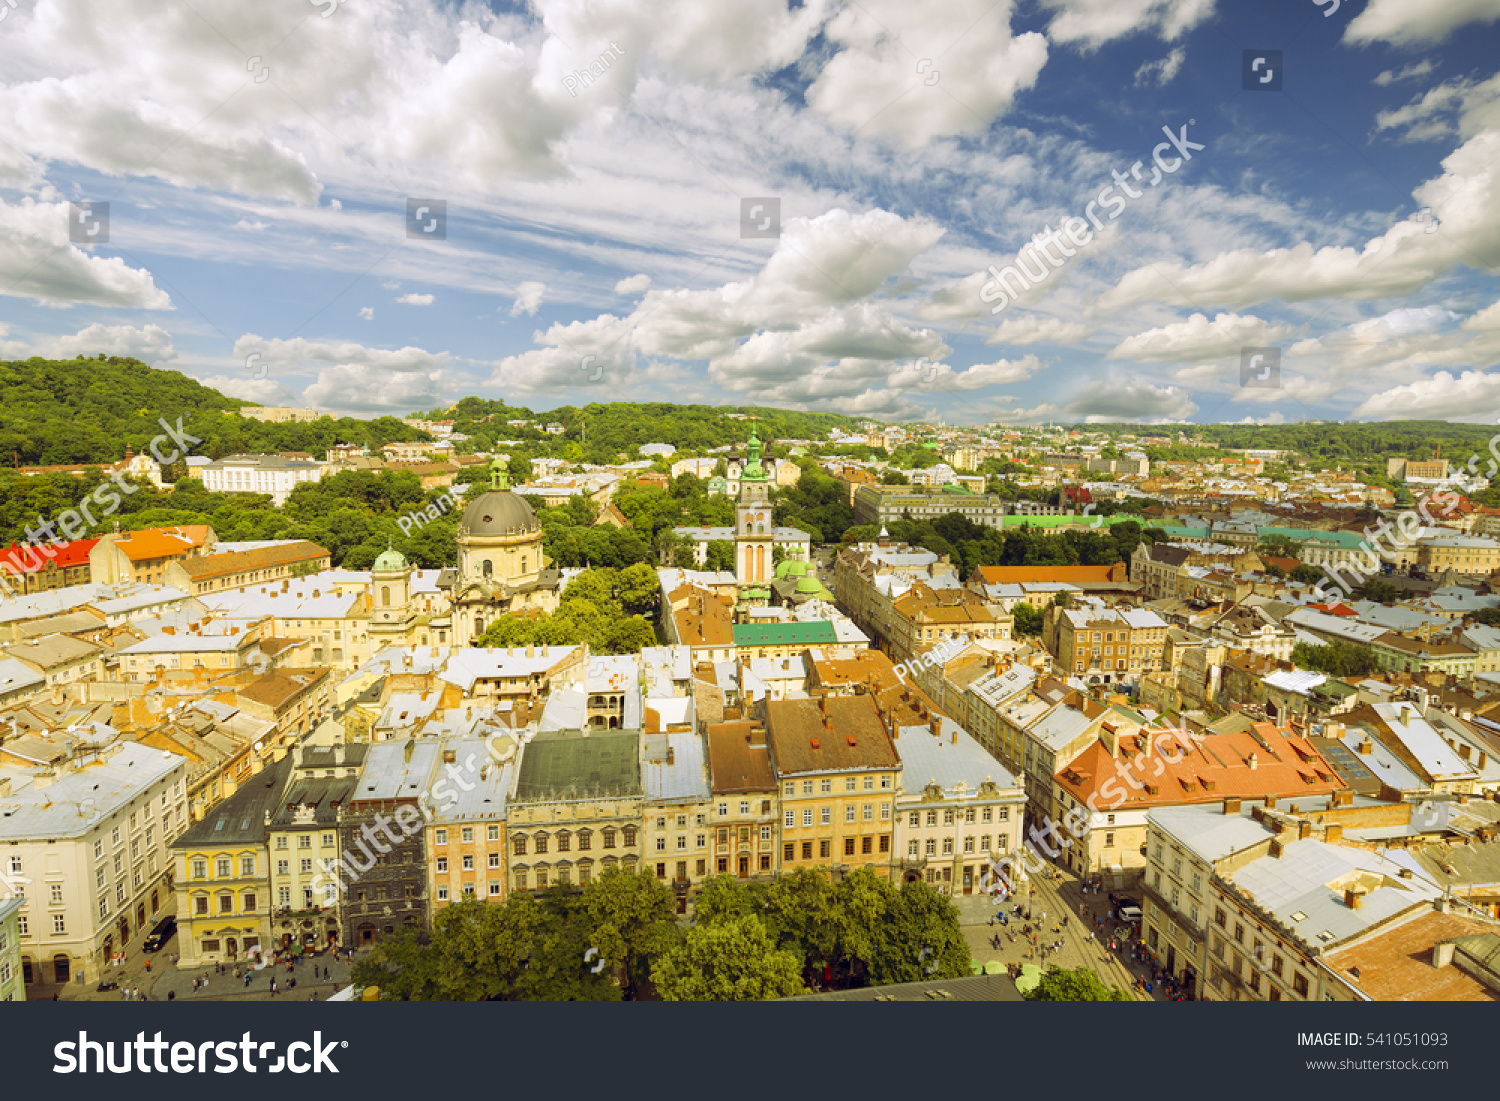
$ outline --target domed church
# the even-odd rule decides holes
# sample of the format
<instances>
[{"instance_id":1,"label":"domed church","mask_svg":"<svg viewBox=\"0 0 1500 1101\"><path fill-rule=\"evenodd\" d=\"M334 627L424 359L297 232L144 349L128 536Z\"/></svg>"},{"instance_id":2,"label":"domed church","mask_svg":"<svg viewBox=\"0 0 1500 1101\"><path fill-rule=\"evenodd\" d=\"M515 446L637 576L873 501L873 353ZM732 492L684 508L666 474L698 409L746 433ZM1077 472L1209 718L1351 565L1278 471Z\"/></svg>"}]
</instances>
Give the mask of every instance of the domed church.
<instances>
[{"instance_id":1,"label":"domed church","mask_svg":"<svg viewBox=\"0 0 1500 1101\"><path fill-rule=\"evenodd\" d=\"M535 610L550 614L557 606L561 578L559 571L549 566L543 554L543 530L530 504L510 490L505 461L495 458L490 467L491 488L468 505L460 520L456 535L457 566L442 570L436 585L448 594L451 605L451 623L454 646L471 647L499 615Z\"/></svg>"}]
</instances>

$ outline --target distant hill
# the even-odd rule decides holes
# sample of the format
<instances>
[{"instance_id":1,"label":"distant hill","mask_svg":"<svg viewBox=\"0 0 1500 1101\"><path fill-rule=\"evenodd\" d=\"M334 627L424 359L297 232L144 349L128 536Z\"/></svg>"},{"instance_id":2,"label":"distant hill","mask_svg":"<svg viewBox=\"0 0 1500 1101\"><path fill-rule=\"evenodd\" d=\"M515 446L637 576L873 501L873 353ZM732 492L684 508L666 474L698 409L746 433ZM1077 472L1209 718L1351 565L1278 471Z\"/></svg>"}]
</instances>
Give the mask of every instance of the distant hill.
<instances>
[{"instance_id":1,"label":"distant hill","mask_svg":"<svg viewBox=\"0 0 1500 1101\"><path fill-rule=\"evenodd\" d=\"M213 458L237 452L304 450L319 455L334 443L351 442L377 447L392 441L425 439L425 434L389 417L371 421L329 417L310 424L269 425L240 417L237 410L253 403L231 398L176 371L157 369L132 358L109 357L47 360L36 357L22 361L0 361L0 466L115 462L122 458L127 444L141 451L160 433L159 418L174 426L180 416L187 432L204 440L193 452Z\"/></svg>"},{"instance_id":2,"label":"distant hill","mask_svg":"<svg viewBox=\"0 0 1500 1101\"><path fill-rule=\"evenodd\" d=\"M833 427L853 431L864 419L829 413L796 411L769 407L684 405L662 402L632 403L594 403L583 407L565 406L539 412L497 401L468 396L445 410L437 410L412 416L453 420L455 431L472 437L468 450L489 451L494 440L519 439L540 445L548 440L577 443L584 461L609 462L641 445L654 442L666 443L683 450L705 450L746 441L753 424L763 442L790 439L823 439ZM557 423L565 428L561 437L546 437L538 431L540 424ZM526 428L512 428L506 422L523 419L532 423Z\"/></svg>"}]
</instances>

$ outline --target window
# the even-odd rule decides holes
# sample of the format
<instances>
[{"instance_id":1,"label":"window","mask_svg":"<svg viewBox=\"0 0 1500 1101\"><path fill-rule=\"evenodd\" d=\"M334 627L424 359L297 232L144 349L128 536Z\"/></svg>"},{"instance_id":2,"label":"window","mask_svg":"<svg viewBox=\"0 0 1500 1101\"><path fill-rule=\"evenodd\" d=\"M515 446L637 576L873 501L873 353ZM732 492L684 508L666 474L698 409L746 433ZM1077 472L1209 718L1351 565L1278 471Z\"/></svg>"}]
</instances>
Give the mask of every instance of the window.
<instances>
[{"instance_id":1,"label":"window","mask_svg":"<svg viewBox=\"0 0 1500 1101\"><path fill-rule=\"evenodd\" d=\"M862 808L862 817L865 822L873 821L873 804L865 803Z\"/></svg>"},{"instance_id":2,"label":"window","mask_svg":"<svg viewBox=\"0 0 1500 1101\"><path fill-rule=\"evenodd\" d=\"M790 862L795 859L795 843L788 842L783 845L783 861Z\"/></svg>"},{"instance_id":3,"label":"window","mask_svg":"<svg viewBox=\"0 0 1500 1101\"><path fill-rule=\"evenodd\" d=\"M801 851L802 859L807 860L812 859L812 842L808 841L802 842Z\"/></svg>"},{"instance_id":4,"label":"window","mask_svg":"<svg viewBox=\"0 0 1500 1101\"><path fill-rule=\"evenodd\" d=\"M813 810L809 808L802 811L802 825L805 827L811 827L813 824Z\"/></svg>"},{"instance_id":5,"label":"window","mask_svg":"<svg viewBox=\"0 0 1500 1101\"><path fill-rule=\"evenodd\" d=\"M284 850L288 847L286 835L277 835L275 843L275 848L279 850Z\"/></svg>"},{"instance_id":6,"label":"window","mask_svg":"<svg viewBox=\"0 0 1500 1101\"><path fill-rule=\"evenodd\" d=\"M794 810L786 810L784 813L784 827L791 828L795 827L796 819L796 814ZM721 838L721 843L725 839Z\"/></svg>"},{"instance_id":7,"label":"window","mask_svg":"<svg viewBox=\"0 0 1500 1101\"><path fill-rule=\"evenodd\" d=\"M972 854L975 850L975 840L973 836L966 836L963 841L963 852L966 854Z\"/></svg>"},{"instance_id":8,"label":"window","mask_svg":"<svg viewBox=\"0 0 1500 1101\"><path fill-rule=\"evenodd\" d=\"M823 840L819 842L819 857L822 859L828 859L830 856L830 851L831 841L827 840Z\"/></svg>"},{"instance_id":9,"label":"window","mask_svg":"<svg viewBox=\"0 0 1500 1101\"><path fill-rule=\"evenodd\" d=\"M831 779L822 779L819 784L819 789L820 793L830 793L832 789L832 783Z\"/></svg>"},{"instance_id":10,"label":"window","mask_svg":"<svg viewBox=\"0 0 1500 1101\"><path fill-rule=\"evenodd\" d=\"M207 863L205 859L199 858L195 858L192 862L192 878L199 879L207 878Z\"/></svg>"},{"instance_id":11,"label":"window","mask_svg":"<svg viewBox=\"0 0 1500 1101\"><path fill-rule=\"evenodd\" d=\"M1234 930L1234 938L1236 942L1243 944L1245 931L1243 925L1236 923Z\"/></svg>"},{"instance_id":12,"label":"window","mask_svg":"<svg viewBox=\"0 0 1500 1101\"><path fill-rule=\"evenodd\" d=\"M492 869L496 869L500 867L500 853L493 851L488 854L488 867ZM492 894L496 892L491 891Z\"/></svg>"},{"instance_id":13,"label":"window","mask_svg":"<svg viewBox=\"0 0 1500 1101\"><path fill-rule=\"evenodd\" d=\"M592 834L588 831L579 832L578 839L578 849L581 851L589 851L591 847ZM491 827L497 836L498 834L498 827Z\"/></svg>"},{"instance_id":14,"label":"window","mask_svg":"<svg viewBox=\"0 0 1500 1101\"><path fill-rule=\"evenodd\" d=\"M66 923L64 913L53 914L53 934L66 934Z\"/></svg>"},{"instance_id":15,"label":"window","mask_svg":"<svg viewBox=\"0 0 1500 1101\"><path fill-rule=\"evenodd\" d=\"M448 870L448 861L446 857L438 857L436 860L436 871L439 873L446 873Z\"/></svg>"},{"instance_id":16,"label":"window","mask_svg":"<svg viewBox=\"0 0 1500 1101\"><path fill-rule=\"evenodd\" d=\"M461 828L461 842L472 842L474 838L472 827L466 827Z\"/></svg>"},{"instance_id":17,"label":"window","mask_svg":"<svg viewBox=\"0 0 1500 1101\"><path fill-rule=\"evenodd\" d=\"M449 894L449 890L447 886L437 886L437 899L440 901L444 901L448 900Z\"/></svg>"},{"instance_id":18,"label":"window","mask_svg":"<svg viewBox=\"0 0 1500 1101\"><path fill-rule=\"evenodd\" d=\"M787 782L784 786L784 794L787 796L791 796L795 795L796 786L794 782Z\"/></svg>"},{"instance_id":19,"label":"window","mask_svg":"<svg viewBox=\"0 0 1500 1101\"><path fill-rule=\"evenodd\" d=\"M856 790L857 782L854 777L848 777L845 782L845 791L852 791Z\"/></svg>"},{"instance_id":20,"label":"window","mask_svg":"<svg viewBox=\"0 0 1500 1101\"><path fill-rule=\"evenodd\" d=\"M925 855L929 857L935 856L938 853L936 847L937 843L935 839L929 838L925 840Z\"/></svg>"},{"instance_id":21,"label":"window","mask_svg":"<svg viewBox=\"0 0 1500 1101\"><path fill-rule=\"evenodd\" d=\"M980 848L981 852L990 852L990 835L986 834L980 836Z\"/></svg>"},{"instance_id":22,"label":"window","mask_svg":"<svg viewBox=\"0 0 1500 1101\"><path fill-rule=\"evenodd\" d=\"M992 820L992 808L986 807L982 809L981 821L985 823L990 823Z\"/></svg>"},{"instance_id":23,"label":"window","mask_svg":"<svg viewBox=\"0 0 1500 1101\"><path fill-rule=\"evenodd\" d=\"M603 832L603 848L608 849L616 848L616 831L612 828L606 828Z\"/></svg>"},{"instance_id":24,"label":"window","mask_svg":"<svg viewBox=\"0 0 1500 1101\"><path fill-rule=\"evenodd\" d=\"M909 819L909 826L912 828L919 828L921 824L921 816L920 812L911 812Z\"/></svg>"},{"instance_id":25,"label":"window","mask_svg":"<svg viewBox=\"0 0 1500 1101\"><path fill-rule=\"evenodd\" d=\"M290 888L283 886L278 889L278 904L283 907L289 907L291 901Z\"/></svg>"},{"instance_id":26,"label":"window","mask_svg":"<svg viewBox=\"0 0 1500 1101\"><path fill-rule=\"evenodd\" d=\"M487 840L492 841L499 840L499 825L492 824L487 827ZM587 834L580 836L580 849L587 848L586 842ZM496 884L493 883L490 885L495 888ZM490 893L497 893L493 891Z\"/></svg>"},{"instance_id":27,"label":"window","mask_svg":"<svg viewBox=\"0 0 1500 1101\"><path fill-rule=\"evenodd\" d=\"M218 912L222 914L227 914L233 912L233 896L229 894L225 893L218 896Z\"/></svg>"},{"instance_id":28,"label":"window","mask_svg":"<svg viewBox=\"0 0 1500 1101\"><path fill-rule=\"evenodd\" d=\"M637 830L632 825L623 828L623 843L625 847L635 847Z\"/></svg>"},{"instance_id":29,"label":"window","mask_svg":"<svg viewBox=\"0 0 1500 1101\"><path fill-rule=\"evenodd\" d=\"M908 846L908 856L913 858L920 857L920 842L914 839L909 841Z\"/></svg>"},{"instance_id":30,"label":"window","mask_svg":"<svg viewBox=\"0 0 1500 1101\"><path fill-rule=\"evenodd\" d=\"M334 833L324 833L321 838L321 845L326 848L330 848L336 846L336 838Z\"/></svg>"},{"instance_id":31,"label":"window","mask_svg":"<svg viewBox=\"0 0 1500 1101\"><path fill-rule=\"evenodd\" d=\"M308 874L312 872L313 868L313 862L311 858L304 858L300 860L300 872L303 874Z\"/></svg>"},{"instance_id":32,"label":"window","mask_svg":"<svg viewBox=\"0 0 1500 1101\"><path fill-rule=\"evenodd\" d=\"M304 834L298 836L298 847L302 849L312 848L311 839L311 835Z\"/></svg>"},{"instance_id":33,"label":"window","mask_svg":"<svg viewBox=\"0 0 1500 1101\"><path fill-rule=\"evenodd\" d=\"M513 854L517 856L524 856L527 852L527 838L524 836L517 836L513 838Z\"/></svg>"},{"instance_id":34,"label":"window","mask_svg":"<svg viewBox=\"0 0 1500 1101\"><path fill-rule=\"evenodd\" d=\"M938 823L937 820L937 812L935 810L927 812L927 818L926 823L928 827L936 827Z\"/></svg>"},{"instance_id":35,"label":"window","mask_svg":"<svg viewBox=\"0 0 1500 1101\"><path fill-rule=\"evenodd\" d=\"M868 855L872 853L873 844L873 840L871 836L866 836L861 839L861 854Z\"/></svg>"},{"instance_id":36,"label":"window","mask_svg":"<svg viewBox=\"0 0 1500 1101\"><path fill-rule=\"evenodd\" d=\"M546 834L539 834L534 838L535 846L535 852L538 854L545 854L548 850L548 838Z\"/></svg>"},{"instance_id":37,"label":"window","mask_svg":"<svg viewBox=\"0 0 1500 1101\"><path fill-rule=\"evenodd\" d=\"M740 815L750 815L750 802L747 800L742 800L739 805L739 811Z\"/></svg>"},{"instance_id":38,"label":"window","mask_svg":"<svg viewBox=\"0 0 1500 1101\"><path fill-rule=\"evenodd\" d=\"M844 856L850 856L854 855L854 851L855 839L851 837L844 839Z\"/></svg>"},{"instance_id":39,"label":"window","mask_svg":"<svg viewBox=\"0 0 1500 1101\"><path fill-rule=\"evenodd\" d=\"M474 870L474 859L472 855L462 855L462 870L466 871L470 871Z\"/></svg>"},{"instance_id":40,"label":"window","mask_svg":"<svg viewBox=\"0 0 1500 1101\"><path fill-rule=\"evenodd\" d=\"M820 808L820 825L831 825L831 808L827 807Z\"/></svg>"},{"instance_id":41,"label":"window","mask_svg":"<svg viewBox=\"0 0 1500 1101\"><path fill-rule=\"evenodd\" d=\"M240 873L242 877L254 877L256 870L256 862L254 856L245 856L241 858L241 871Z\"/></svg>"},{"instance_id":42,"label":"window","mask_svg":"<svg viewBox=\"0 0 1500 1101\"><path fill-rule=\"evenodd\" d=\"M448 838L446 829L439 828L435 832L435 843L441 845L447 844Z\"/></svg>"},{"instance_id":43,"label":"window","mask_svg":"<svg viewBox=\"0 0 1500 1101\"><path fill-rule=\"evenodd\" d=\"M809 795L813 793L813 782L810 780L802 782L802 794Z\"/></svg>"},{"instance_id":44,"label":"window","mask_svg":"<svg viewBox=\"0 0 1500 1101\"><path fill-rule=\"evenodd\" d=\"M1303 975L1299 973L1293 975L1293 990L1300 996L1305 998L1308 994L1309 988L1308 979Z\"/></svg>"},{"instance_id":45,"label":"window","mask_svg":"<svg viewBox=\"0 0 1500 1101\"><path fill-rule=\"evenodd\" d=\"M1106 832L1105 836L1104 845L1107 849L1115 846L1115 834L1112 832Z\"/></svg>"},{"instance_id":46,"label":"window","mask_svg":"<svg viewBox=\"0 0 1500 1101\"><path fill-rule=\"evenodd\" d=\"M557 838L557 850L560 852L566 852L571 850L571 835L567 833L561 833Z\"/></svg>"},{"instance_id":47,"label":"window","mask_svg":"<svg viewBox=\"0 0 1500 1101\"><path fill-rule=\"evenodd\" d=\"M942 842L942 847L943 855L952 855L953 851L953 839L950 837L945 837Z\"/></svg>"},{"instance_id":48,"label":"window","mask_svg":"<svg viewBox=\"0 0 1500 1101\"><path fill-rule=\"evenodd\" d=\"M868 776L863 778L863 790L868 791L874 790L874 778Z\"/></svg>"},{"instance_id":49,"label":"window","mask_svg":"<svg viewBox=\"0 0 1500 1101\"><path fill-rule=\"evenodd\" d=\"M1283 959L1278 955L1272 957L1271 966L1271 972L1280 978L1283 974Z\"/></svg>"},{"instance_id":50,"label":"window","mask_svg":"<svg viewBox=\"0 0 1500 1101\"><path fill-rule=\"evenodd\" d=\"M951 809L946 809L943 813L943 824L946 826L952 826L955 822L955 812Z\"/></svg>"},{"instance_id":51,"label":"window","mask_svg":"<svg viewBox=\"0 0 1500 1101\"><path fill-rule=\"evenodd\" d=\"M232 874L232 861L227 857L221 857L216 859L216 873L221 878L229 878Z\"/></svg>"},{"instance_id":52,"label":"window","mask_svg":"<svg viewBox=\"0 0 1500 1101\"><path fill-rule=\"evenodd\" d=\"M54 905L61 905L63 901L62 885L58 884L51 884L49 893L50 903Z\"/></svg>"}]
</instances>

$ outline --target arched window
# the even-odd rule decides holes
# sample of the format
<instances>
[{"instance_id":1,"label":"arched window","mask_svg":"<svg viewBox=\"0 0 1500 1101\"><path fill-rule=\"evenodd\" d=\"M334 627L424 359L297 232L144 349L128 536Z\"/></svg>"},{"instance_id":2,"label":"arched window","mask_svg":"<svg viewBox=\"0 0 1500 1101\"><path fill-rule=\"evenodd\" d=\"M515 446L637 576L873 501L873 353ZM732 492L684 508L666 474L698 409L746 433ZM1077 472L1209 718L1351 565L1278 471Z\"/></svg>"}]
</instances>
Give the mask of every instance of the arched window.
<instances>
[{"instance_id":1,"label":"arched window","mask_svg":"<svg viewBox=\"0 0 1500 1101\"><path fill-rule=\"evenodd\" d=\"M485 628L485 622L484 617L476 614L474 633L476 638L484 634Z\"/></svg>"},{"instance_id":2,"label":"arched window","mask_svg":"<svg viewBox=\"0 0 1500 1101\"><path fill-rule=\"evenodd\" d=\"M492 561L488 559L483 559L481 566L481 572L483 577L487 579L493 577L493 565Z\"/></svg>"},{"instance_id":3,"label":"arched window","mask_svg":"<svg viewBox=\"0 0 1500 1101\"><path fill-rule=\"evenodd\" d=\"M390 590L389 586L382 586L381 592L382 598L382 606L389 607L391 603Z\"/></svg>"}]
</instances>

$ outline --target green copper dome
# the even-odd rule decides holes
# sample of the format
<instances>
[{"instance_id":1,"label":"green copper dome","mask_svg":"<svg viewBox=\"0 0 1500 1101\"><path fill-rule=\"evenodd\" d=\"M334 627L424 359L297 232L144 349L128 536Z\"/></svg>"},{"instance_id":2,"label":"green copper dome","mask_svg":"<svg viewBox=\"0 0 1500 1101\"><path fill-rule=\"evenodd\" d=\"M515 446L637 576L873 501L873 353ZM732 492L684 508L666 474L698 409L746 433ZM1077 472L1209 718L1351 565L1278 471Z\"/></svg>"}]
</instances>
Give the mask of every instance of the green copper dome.
<instances>
[{"instance_id":1,"label":"green copper dome","mask_svg":"<svg viewBox=\"0 0 1500 1101\"><path fill-rule=\"evenodd\" d=\"M401 553L388 546L387 550L379 555L373 565L373 570L379 572L397 572L404 571L407 567L407 561Z\"/></svg>"}]
</instances>

